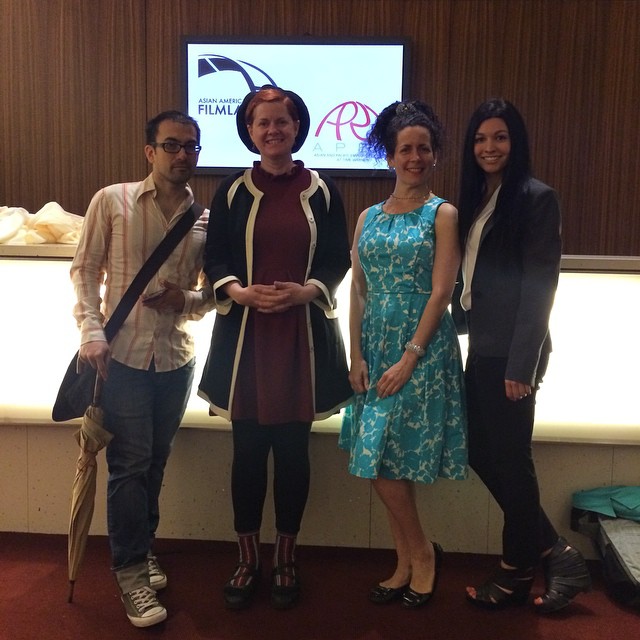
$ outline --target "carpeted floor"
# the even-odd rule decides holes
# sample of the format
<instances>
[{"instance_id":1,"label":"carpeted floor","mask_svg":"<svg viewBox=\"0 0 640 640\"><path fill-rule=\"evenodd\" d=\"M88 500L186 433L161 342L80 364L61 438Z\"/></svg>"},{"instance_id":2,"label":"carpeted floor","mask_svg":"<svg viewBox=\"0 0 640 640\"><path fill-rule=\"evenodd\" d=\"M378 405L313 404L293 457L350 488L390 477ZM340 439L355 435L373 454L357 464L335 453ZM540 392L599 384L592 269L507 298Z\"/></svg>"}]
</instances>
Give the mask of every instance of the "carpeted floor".
<instances>
[{"instance_id":1,"label":"carpeted floor","mask_svg":"<svg viewBox=\"0 0 640 640\"><path fill-rule=\"evenodd\" d=\"M298 607L288 611L274 611L269 604L268 580L264 579L252 608L238 612L225 610L220 591L235 563L236 544L204 541L159 540L156 551L170 583L160 596L169 613L167 621L147 629L136 629L128 622L109 569L109 555L106 537L91 537L75 589L74 603L67 603L66 536L0 533L0 640L90 640L158 638L169 640L414 640L623 640L640 638L640 611L627 609L613 602L604 591L597 563L593 563L594 589L589 593L580 595L570 607L552 617L537 616L529 605L499 612L482 611L464 601L464 586L482 581L495 565L496 557L453 553L446 554L437 593L425 609L406 611L397 603L376 607L365 599L368 588L387 576L394 563L393 551L339 548L299 547L298 556L304 592ZM270 568L270 547L264 546L264 568ZM539 592L542 578L538 577L533 591Z\"/></svg>"}]
</instances>

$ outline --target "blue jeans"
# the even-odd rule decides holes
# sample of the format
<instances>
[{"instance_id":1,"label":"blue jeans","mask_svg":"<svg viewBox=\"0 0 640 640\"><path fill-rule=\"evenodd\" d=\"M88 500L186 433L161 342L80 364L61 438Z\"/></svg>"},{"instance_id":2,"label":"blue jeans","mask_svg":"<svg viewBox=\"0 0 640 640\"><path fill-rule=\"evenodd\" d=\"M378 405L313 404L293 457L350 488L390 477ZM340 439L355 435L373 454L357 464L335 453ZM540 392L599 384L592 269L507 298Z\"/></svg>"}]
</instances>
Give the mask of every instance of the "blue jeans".
<instances>
[{"instance_id":1,"label":"blue jeans","mask_svg":"<svg viewBox=\"0 0 640 640\"><path fill-rule=\"evenodd\" d=\"M175 435L179 427L187 405L194 373L195 358L177 370L167 372L156 372L153 363L148 371L134 369L112 360L102 394L102 404L105 415L105 427L114 436L107 448L106 455L109 472L107 490L107 520L112 559L112 569L117 572L122 569L145 563L159 522L159 498L165 467Z\"/></svg>"}]
</instances>

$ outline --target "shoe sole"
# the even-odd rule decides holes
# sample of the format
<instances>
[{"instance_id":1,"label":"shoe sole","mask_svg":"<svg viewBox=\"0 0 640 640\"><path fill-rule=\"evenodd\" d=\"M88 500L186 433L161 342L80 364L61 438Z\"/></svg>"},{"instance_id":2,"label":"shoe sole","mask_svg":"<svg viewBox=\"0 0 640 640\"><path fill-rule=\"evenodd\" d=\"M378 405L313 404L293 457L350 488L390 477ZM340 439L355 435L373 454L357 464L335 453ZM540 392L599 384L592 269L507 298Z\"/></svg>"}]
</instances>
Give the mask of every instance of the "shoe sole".
<instances>
[{"instance_id":1,"label":"shoe sole","mask_svg":"<svg viewBox=\"0 0 640 640\"><path fill-rule=\"evenodd\" d=\"M274 609L279 610L285 610L290 609L297 605L299 599L299 595L296 595L295 597L289 600L284 601L280 601L276 599L271 598L271 605Z\"/></svg>"},{"instance_id":2,"label":"shoe sole","mask_svg":"<svg viewBox=\"0 0 640 640\"><path fill-rule=\"evenodd\" d=\"M258 584L257 584L251 589L242 595L228 594L223 592L224 603L226 608L232 610L242 610L251 606Z\"/></svg>"},{"instance_id":3,"label":"shoe sole","mask_svg":"<svg viewBox=\"0 0 640 640\"><path fill-rule=\"evenodd\" d=\"M466 600L475 606L486 610L497 611L513 607L518 607L526 605L529 598L529 593L526 597L512 598L496 602L481 600L473 597L467 594L466 596Z\"/></svg>"},{"instance_id":4,"label":"shoe sole","mask_svg":"<svg viewBox=\"0 0 640 640\"><path fill-rule=\"evenodd\" d=\"M226 608L230 610L241 610L249 608L251 604L251 600L244 600L240 602L234 602L230 601L225 598L224 603Z\"/></svg>"},{"instance_id":5,"label":"shoe sole","mask_svg":"<svg viewBox=\"0 0 640 640\"><path fill-rule=\"evenodd\" d=\"M166 575L164 578L159 580L153 581L150 582L150 586L154 591L158 591L163 589L167 587L168 581Z\"/></svg>"},{"instance_id":6,"label":"shoe sole","mask_svg":"<svg viewBox=\"0 0 640 640\"><path fill-rule=\"evenodd\" d=\"M534 604L535 611L540 615L550 615L563 610L569 606L573 602L576 597L582 593L588 593L593 586L590 580L589 584L575 592L569 595L568 599L564 599L557 605L552 607L543 603L539 605Z\"/></svg>"},{"instance_id":7,"label":"shoe sole","mask_svg":"<svg viewBox=\"0 0 640 640\"><path fill-rule=\"evenodd\" d=\"M163 611L148 617L132 617L127 614L127 616L132 625L138 628L142 628L149 627L164 621L167 617L167 612L165 608Z\"/></svg>"}]
</instances>

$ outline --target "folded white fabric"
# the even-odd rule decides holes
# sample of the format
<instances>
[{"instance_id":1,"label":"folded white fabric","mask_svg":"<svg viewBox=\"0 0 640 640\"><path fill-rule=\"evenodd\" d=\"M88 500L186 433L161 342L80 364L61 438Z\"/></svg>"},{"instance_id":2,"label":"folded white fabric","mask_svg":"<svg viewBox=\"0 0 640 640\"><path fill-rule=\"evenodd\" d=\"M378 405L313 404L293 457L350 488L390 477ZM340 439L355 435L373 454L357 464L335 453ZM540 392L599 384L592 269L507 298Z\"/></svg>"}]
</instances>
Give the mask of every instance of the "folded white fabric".
<instances>
[{"instance_id":1,"label":"folded white fabric","mask_svg":"<svg viewBox=\"0 0 640 640\"><path fill-rule=\"evenodd\" d=\"M83 220L82 216L67 212L57 202L48 202L37 213L31 214L21 207L0 207L0 243L19 244L37 244L50 243L77 244Z\"/></svg>"}]
</instances>

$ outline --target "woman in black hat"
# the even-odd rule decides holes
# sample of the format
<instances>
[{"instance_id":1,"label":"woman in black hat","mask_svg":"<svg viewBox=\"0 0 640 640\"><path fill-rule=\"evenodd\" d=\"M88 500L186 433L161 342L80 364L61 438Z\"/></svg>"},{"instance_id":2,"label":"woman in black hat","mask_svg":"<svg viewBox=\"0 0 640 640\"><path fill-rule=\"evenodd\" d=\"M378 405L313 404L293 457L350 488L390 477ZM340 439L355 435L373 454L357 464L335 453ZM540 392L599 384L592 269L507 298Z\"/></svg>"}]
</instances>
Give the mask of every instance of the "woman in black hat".
<instances>
[{"instance_id":1,"label":"woman in black hat","mask_svg":"<svg viewBox=\"0 0 640 640\"><path fill-rule=\"evenodd\" d=\"M250 168L224 179L212 200L205 254L205 271L215 291L217 315L199 392L210 404L210 413L231 419L233 432L232 497L240 554L238 565L222 591L228 608L248 607L260 579L259 537L267 482L267 459L272 450L274 471L273 490L277 533L275 543L271 592L271 604L278 609L292 606L299 597L299 582L295 561L295 544L308 495L309 473L308 439L312 422L332 415L348 402L351 396L344 347L336 315L335 292L350 265L349 250L344 209L340 195L328 177L306 168L291 155L301 148L309 129L309 112L297 94L268 86L246 96L235 117L241 141L261 158Z\"/></svg>"}]
</instances>

